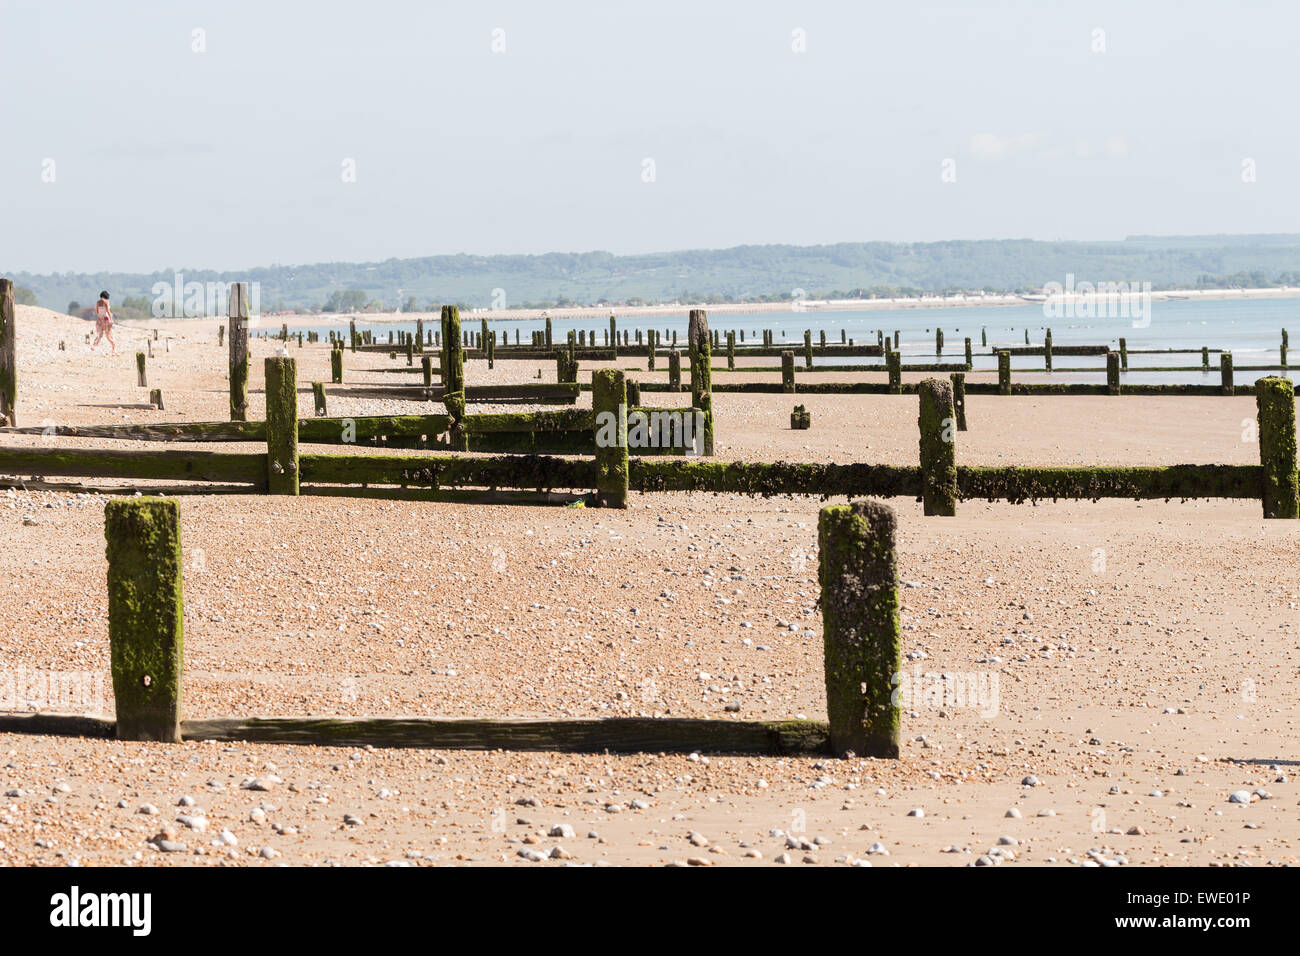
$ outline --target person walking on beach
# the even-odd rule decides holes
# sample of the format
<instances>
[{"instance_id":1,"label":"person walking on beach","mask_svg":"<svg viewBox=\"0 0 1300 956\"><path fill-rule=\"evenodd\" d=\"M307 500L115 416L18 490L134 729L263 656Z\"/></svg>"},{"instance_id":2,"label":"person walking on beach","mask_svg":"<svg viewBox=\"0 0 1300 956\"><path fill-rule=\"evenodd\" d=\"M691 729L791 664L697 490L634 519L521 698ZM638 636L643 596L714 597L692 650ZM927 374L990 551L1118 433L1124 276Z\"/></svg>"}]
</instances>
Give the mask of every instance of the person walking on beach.
<instances>
[{"instance_id":1,"label":"person walking on beach","mask_svg":"<svg viewBox=\"0 0 1300 956\"><path fill-rule=\"evenodd\" d=\"M111 307L109 303L110 297L108 291L102 291L95 307L95 317L97 336L91 347L93 351L101 340L106 336L112 348L112 354L116 354L116 344L112 334L113 318Z\"/></svg>"}]
</instances>

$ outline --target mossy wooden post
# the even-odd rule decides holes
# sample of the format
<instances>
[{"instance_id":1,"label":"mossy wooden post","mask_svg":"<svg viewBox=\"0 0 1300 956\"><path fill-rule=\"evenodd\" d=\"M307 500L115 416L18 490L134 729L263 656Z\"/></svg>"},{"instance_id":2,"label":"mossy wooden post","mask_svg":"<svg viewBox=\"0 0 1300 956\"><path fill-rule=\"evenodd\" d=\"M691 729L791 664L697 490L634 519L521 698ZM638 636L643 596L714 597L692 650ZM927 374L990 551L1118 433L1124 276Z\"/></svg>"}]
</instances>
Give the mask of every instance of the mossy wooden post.
<instances>
[{"instance_id":1,"label":"mossy wooden post","mask_svg":"<svg viewBox=\"0 0 1300 956\"><path fill-rule=\"evenodd\" d=\"M804 347L805 367L809 369L813 368L813 351L811 330L805 330L804 335Z\"/></svg>"},{"instance_id":2,"label":"mossy wooden post","mask_svg":"<svg viewBox=\"0 0 1300 956\"><path fill-rule=\"evenodd\" d=\"M954 372L949 375L951 381L956 425L958 431L967 431L966 411L965 372Z\"/></svg>"},{"instance_id":3,"label":"mossy wooden post","mask_svg":"<svg viewBox=\"0 0 1300 956\"><path fill-rule=\"evenodd\" d=\"M123 740L179 742L181 738L181 698L183 652L182 554L178 503L175 499L143 497L109 501L105 510L110 658L116 709L116 737Z\"/></svg>"},{"instance_id":4,"label":"mossy wooden post","mask_svg":"<svg viewBox=\"0 0 1300 956\"><path fill-rule=\"evenodd\" d=\"M1297 469L1297 442L1294 386L1289 379L1278 376L1260 378L1255 384L1258 421L1258 435L1261 463L1263 467L1263 514L1265 518L1300 518L1300 486Z\"/></svg>"},{"instance_id":5,"label":"mossy wooden post","mask_svg":"<svg viewBox=\"0 0 1300 956\"><path fill-rule=\"evenodd\" d=\"M1027 327L1024 331L1024 345L1030 345L1029 331Z\"/></svg>"},{"instance_id":6,"label":"mossy wooden post","mask_svg":"<svg viewBox=\"0 0 1300 956\"><path fill-rule=\"evenodd\" d=\"M964 341L965 359L965 363L969 371L973 368L973 357L972 342L971 338L966 337Z\"/></svg>"},{"instance_id":7,"label":"mossy wooden post","mask_svg":"<svg viewBox=\"0 0 1300 956\"><path fill-rule=\"evenodd\" d=\"M423 355L421 359L421 363L422 383L425 388L432 388L432 357L429 355Z\"/></svg>"},{"instance_id":8,"label":"mossy wooden post","mask_svg":"<svg viewBox=\"0 0 1300 956\"><path fill-rule=\"evenodd\" d=\"M982 347L987 347L987 335L986 328L981 328L981 343Z\"/></svg>"},{"instance_id":9,"label":"mossy wooden post","mask_svg":"<svg viewBox=\"0 0 1300 956\"><path fill-rule=\"evenodd\" d=\"M1208 372L1210 367L1209 356L1209 351L1208 347L1202 347L1201 351L1202 365L1202 370Z\"/></svg>"},{"instance_id":10,"label":"mossy wooden post","mask_svg":"<svg viewBox=\"0 0 1300 956\"><path fill-rule=\"evenodd\" d=\"M794 365L794 354L792 350L782 350L781 356L782 393L796 393Z\"/></svg>"},{"instance_id":11,"label":"mossy wooden post","mask_svg":"<svg viewBox=\"0 0 1300 956\"><path fill-rule=\"evenodd\" d=\"M847 333L846 329L841 329L841 344L847 344Z\"/></svg>"},{"instance_id":12,"label":"mossy wooden post","mask_svg":"<svg viewBox=\"0 0 1300 956\"><path fill-rule=\"evenodd\" d=\"M161 389L151 389L149 400L156 410L164 410L164 404Z\"/></svg>"},{"instance_id":13,"label":"mossy wooden post","mask_svg":"<svg viewBox=\"0 0 1300 956\"><path fill-rule=\"evenodd\" d=\"M827 339L826 330L822 329L819 334L820 346L824 349L827 344Z\"/></svg>"},{"instance_id":14,"label":"mossy wooden post","mask_svg":"<svg viewBox=\"0 0 1300 956\"><path fill-rule=\"evenodd\" d=\"M956 511L957 477L955 461L955 442L953 388L950 382L937 379L926 379L918 385L920 444L920 463L922 475L923 513L928 516L954 516Z\"/></svg>"},{"instance_id":15,"label":"mossy wooden post","mask_svg":"<svg viewBox=\"0 0 1300 956\"><path fill-rule=\"evenodd\" d=\"M453 421L449 432L452 449L468 452L468 434L465 427L466 415L465 384L462 345L462 334L458 307L453 305L443 305L441 312L442 337L445 344L445 353L442 380L444 389L443 402ZM547 322L547 340L550 345L550 318Z\"/></svg>"},{"instance_id":16,"label":"mossy wooden post","mask_svg":"<svg viewBox=\"0 0 1300 956\"><path fill-rule=\"evenodd\" d=\"M1124 370L1128 370L1128 355L1126 338L1120 336L1119 341L1119 352L1121 364L1121 368Z\"/></svg>"},{"instance_id":17,"label":"mossy wooden post","mask_svg":"<svg viewBox=\"0 0 1300 956\"><path fill-rule=\"evenodd\" d=\"M692 406L703 414L703 434L697 437L697 446L705 456L712 456L714 452L714 418L712 404L712 348L706 310L690 310L688 325L688 344L691 380Z\"/></svg>"},{"instance_id":18,"label":"mossy wooden post","mask_svg":"<svg viewBox=\"0 0 1300 956\"><path fill-rule=\"evenodd\" d=\"M1109 395L1116 396L1121 395L1120 368L1120 355L1114 351L1108 351L1106 358L1107 390Z\"/></svg>"},{"instance_id":19,"label":"mossy wooden post","mask_svg":"<svg viewBox=\"0 0 1300 956\"><path fill-rule=\"evenodd\" d=\"M1230 397L1234 395L1233 358L1231 352L1225 351L1220 354L1221 394Z\"/></svg>"},{"instance_id":20,"label":"mossy wooden post","mask_svg":"<svg viewBox=\"0 0 1300 956\"><path fill-rule=\"evenodd\" d=\"M220 348L224 345L224 341L225 325L219 325L218 330L218 344Z\"/></svg>"},{"instance_id":21,"label":"mossy wooden post","mask_svg":"<svg viewBox=\"0 0 1300 956\"><path fill-rule=\"evenodd\" d=\"M266 424L268 492L272 494L295 495L299 493L298 416L296 376L296 360L288 357L267 357L265 362Z\"/></svg>"},{"instance_id":22,"label":"mossy wooden post","mask_svg":"<svg viewBox=\"0 0 1300 956\"><path fill-rule=\"evenodd\" d=\"M343 352L341 348L333 348L331 352L330 360L331 364L331 382L337 384L343 383Z\"/></svg>"},{"instance_id":23,"label":"mossy wooden post","mask_svg":"<svg viewBox=\"0 0 1300 956\"><path fill-rule=\"evenodd\" d=\"M1052 370L1052 336L1051 329L1047 328L1044 342L1044 350L1045 368L1048 372Z\"/></svg>"},{"instance_id":24,"label":"mossy wooden post","mask_svg":"<svg viewBox=\"0 0 1300 956\"><path fill-rule=\"evenodd\" d=\"M657 345L657 331L653 328L648 330L646 335L647 347L647 370L651 371L655 370L655 356Z\"/></svg>"},{"instance_id":25,"label":"mossy wooden post","mask_svg":"<svg viewBox=\"0 0 1300 956\"><path fill-rule=\"evenodd\" d=\"M998 395L1011 395L1011 356L1009 351L1002 350L997 352L998 360Z\"/></svg>"},{"instance_id":26,"label":"mossy wooden post","mask_svg":"<svg viewBox=\"0 0 1300 956\"><path fill-rule=\"evenodd\" d=\"M315 413L317 417L325 417L327 414L327 403L325 386L323 382L312 382Z\"/></svg>"},{"instance_id":27,"label":"mossy wooden post","mask_svg":"<svg viewBox=\"0 0 1300 956\"><path fill-rule=\"evenodd\" d=\"M735 331L727 331L727 366L730 371L735 369Z\"/></svg>"},{"instance_id":28,"label":"mossy wooden post","mask_svg":"<svg viewBox=\"0 0 1300 956\"><path fill-rule=\"evenodd\" d=\"M942 329L936 327L936 356L941 356L943 350L944 338Z\"/></svg>"},{"instance_id":29,"label":"mossy wooden post","mask_svg":"<svg viewBox=\"0 0 1300 956\"><path fill-rule=\"evenodd\" d=\"M886 363L888 375L889 394L902 394L901 371L901 353L895 350L886 352Z\"/></svg>"},{"instance_id":30,"label":"mossy wooden post","mask_svg":"<svg viewBox=\"0 0 1300 956\"><path fill-rule=\"evenodd\" d=\"M1288 368L1288 356L1289 340L1287 331L1284 327L1281 331L1280 358L1280 363L1283 369Z\"/></svg>"},{"instance_id":31,"label":"mossy wooden post","mask_svg":"<svg viewBox=\"0 0 1300 956\"><path fill-rule=\"evenodd\" d=\"M892 695L896 677L901 671L901 648L896 551L896 517L892 508L877 501L860 501L821 508L818 525L820 598L823 622L824 674L831 749L836 755L895 759L900 755L901 712Z\"/></svg>"},{"instance_id":32,"label":"mossy wooden post","mask_svg":"<svg viewBox=\"0 0 1300 956\"><path fill-rule=\"evenodd\" d=\"M627 508L629 472L627 421L627 397L624 373L616 369L601 369L593 372L592 399L596 433L596 504L601 507Z\"/></svg>"},{"instance_id":33,"label":"mossy wooden post","mask_svg":"<svg viewBox=\"0 0 1300 956\"><path fill-rule=\"evenodd\" d=\"M487 347L487 360L489 370L494 369L495 361L495 351L497 335L496 331L491 331L486 341Z\"/></svg>"},{"instance_id":34,"label":"mossy wooden post","mask_svg":"<svg viewBox=\"0 0 1300 956\"><path fill-rule=\"evenodd\" d=\"M230 286L228 305L230 417L232 421L246 421L248 405L249 352L249 292L247 283L237 282Z\"/></svg>"},{"instance_id":35,"label":"mossy wooden post","mask_svg":"<svg viewBox=\"0 0 1300 956\"><path fill-rule=\"evenodd\" d=\"M615 315L612 312L609 317L609 345L615 349L615 353L617 356L618 343L617 324Z\"/></svg>"},{"instance_id":36,"label":"mossy wooden post","mask_svg":"<svg viewBox=\"0 0 1300 956\"><path fill-rule=\"evenodd\" d=\"M679 351L675 346L669 350L668 358L669 384L669 390L679 392L682 390L681 379L681 356Z\"/></svg>"},{"instance_id":37,"label":"mossy wooden post","mask_svg":"<svg viewBox=\"0 0 1300 956\"><path fill-rule=\"evenodd\" d=\"M423 352L424 346L424 330L422 318L417 318L416 323L415 344L417 352Z\"/></svg>"},{"instance_id":38,"label":"mossy wooden post","mask_svg":"<svg viewBox=\"0 0 1300 956\"><path fill-rule=\"evenodd\" d=\"M549 349L553 347L552 334L552 319L548 316L545 317L544 340L545 347Z\"/></svg>"},{"instance_id":39,"label":"mossy wooden post","mask_svg":"<svg viewBox=\"0 0 1300 956\"><path fill-rule=\"evenodd\" d=\"M405 351L406 363L408 367L413 367L414 363L414 347L413 342L408 338L405 345Z\"/></svg>"},{"instance_id":40,"label":"mossy wooden post","mask_svg":"<svg viewBox=\"0 0 1300 956\"><path fill-rule=\"evenodd\" d=\"M626 379L626 388L627 404L628 408L641 407L641 396L640 385L636 380L630 379Z\"/></svg>"}]
</instances>

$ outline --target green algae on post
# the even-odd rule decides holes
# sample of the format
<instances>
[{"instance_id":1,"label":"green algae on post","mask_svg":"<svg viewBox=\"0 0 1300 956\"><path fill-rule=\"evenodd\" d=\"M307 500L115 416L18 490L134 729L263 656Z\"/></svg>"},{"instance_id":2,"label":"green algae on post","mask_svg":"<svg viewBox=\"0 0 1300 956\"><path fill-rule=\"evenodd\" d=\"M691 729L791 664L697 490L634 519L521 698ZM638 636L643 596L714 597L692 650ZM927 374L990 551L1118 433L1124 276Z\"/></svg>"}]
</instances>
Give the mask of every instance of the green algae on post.
<instances>
[{"instance_id":1,"label":"green algae on post","mask_svg":"<svg viewBox=\"0 0 1300 956\"><path fill-rule=\"evenodd\" d=\"M794 354L792 350L784 350L781 355L782 392L787 393L795 393Z\"/></svg>"},{"instance_id":2,"label":"green algae on post","mask_svg":"<svg viewBox=\"0 0 1300 956\"><path fill-rule=\"evenodd\" d=\"M690 310L688 325L688 347L690 359L692 406L703 414L703 433L697 437L697 447L704 456L714 455L714 417L713 413L711 371L712 351L706 310Z\"/></svg>"},{"instance_id":3,"label":"green algae on post","mask_svg":"<svg viewBox=\"0 0 1300 956\"><path fill-rule=\"evenodd\" d=\"M1234 391L1233 358L1231 352L1223 351L1220 356L1220 364L1221 378L1220 393L1225 396L1233 397Z\"/></svg>"},{"instance_id":4,"label":"green algae on post","mask_svg":"<svg viewBox=\"0 0 1300 956\"><path fill-rule=\"evenodd\" d=\"M927 379L918 384L920 445L920 462L923 484L923 511L926 516L955 516L957 492L957 477L955 461L955 434L952 384L945 380Z\"/></svg>"},{"instance_id":5,"label":"green algae on post","mask_svg":"<svg viewBox=\"0 0 1300 956\"><path fill-rule=\"evenodd\" d=\"M949 375L952 384L954 408L956 419L957 431L967 431L967 424L965 400L966 396L965 387L965 373L955 372Z\"/></svg>"},{"instance_id":6,"label":"green algae on post","mask_svg":"<svg viewBox=\"0 0 1300 956\"><path fill-rule=\"evenodd\" d=\"M331 372L331 382L335 384L341 384L343 381L343 353L341 348L332 348L330 356Z\"/></svg>"},{"instance_id":7,"label":"green algae on post","mask_svg":"<svg viewBox=\"0 0 1300 956\"><path fill-rule=\"evenodd\" d=\"M110 657L116 709L116 736L124 740L180 742L183 632L182 555L178 503L173 499L142 497L108 502L105 511Z\"/></svg>"},{"instance_id":8,"label":"green algae on post","mask_svg":"<svg viewBox=\"0 0 1300 956\"><path fill-rule=\"evenodd\" d=\"M1108 394L1117 396L1121 394L1120 369L1120 356L1117 352L1109 351L1106 357L1107 390Z\"/></svg>"},{"instance_id":9,"label":"green algae on post","mask_svg":"<svg viewBox=\"0 0 1300 956\"><path fill-rule=\"evenodd\" d=\"M1000 349L997 353L998 361L998 395L1011 395L1011 370L1010 351Z\"/></svg>"},{"instance_id":10,"label":"green algae on post","mask_svg":"<svg viewBox=\"0 0 1300 956\"><path fill-rule=\"evenodd\" d=\"M823 619L824 675L831 748L839 756L897 758L900 752L901 714L892 692L902 663L896 552L896 519L893 510L883 503L867 501L844 506L827 506L820 511L818 527L820 601Z\"/></svg>"},{"instance_id":11,"label":"green algae on post","mask_svg":"<svg viewBox=\"0 0 1300 956\"><path fill-rule=\"evenodd\" d=\"M596 502L599 507L627 508L629 473L627 401L624 373L616 369L594 370L592 387L594 419L596 430Z\"/></svg>"},{"instance_id":12,"label":"green algae on post","mask_svg":"<svg viewBox=\"0 0 1300 956\"><path fill-rule=\"evenodd\" d=\"M297 495L299 491L298 420L296 376L296 360L288 357L267 357L265 361L266 422L268 491L273 494Z\"/></svg>"},{"instance_id":13,"label":"green algae on post","mask_svg":"<svg viewBox=\"0 0 1300 956\"><path fill-rule=\"evenodd\" d=\"M1294 386L1289 379L1281 377L1264 377L1255 382L1260 457L1264 472L1262 497L1264 518L1300 518L1300 485L1298 481L1295 400Z\"/></svg>"},{"instance_id":14,"label":"green algae on post","mask_svg":"<svg viewBox=\"0 0 1300 956\"><path fill-rule=\"evenodd\" d=\"M325 385L321 382L313 382L312 386L313 392L315 416L324 418L327 414L327 407Z\"/></svg>"}]
</instances>

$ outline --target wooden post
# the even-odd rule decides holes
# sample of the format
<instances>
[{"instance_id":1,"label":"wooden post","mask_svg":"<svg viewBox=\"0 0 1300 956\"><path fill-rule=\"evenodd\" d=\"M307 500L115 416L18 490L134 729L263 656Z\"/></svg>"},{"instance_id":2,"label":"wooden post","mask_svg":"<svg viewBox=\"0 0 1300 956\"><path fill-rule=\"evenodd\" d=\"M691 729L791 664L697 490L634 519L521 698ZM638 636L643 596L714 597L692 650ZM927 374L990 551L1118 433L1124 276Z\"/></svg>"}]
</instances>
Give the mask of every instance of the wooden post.
<instances>
[{"instance_id":1,"label":"wooden post","mask_svg":"<svg viewBox=\"0 0 1300 956\"><path fill-rule=\"evenodd\" d=\"M849 505L827 506L821 509L818 526L820 602L823 620L824 674L831 749L840 756L896 758L900 755L901 709L894 701L893 690L901 668L901 639L895 542L897 521L893 509L878 501L857 501Z\"/></svg>"},{"instance_id":2,"label":"wooden post","mask_svg":"<svg viewBox=\"0 0 1300 956\"><path fill-rule=\"evenodd\" d=\"M180 742L183 651L183 622L182 555L178 502L173 498L142 497L111 500L105 509L105 535L107 543L108 623L111 666L116 708L116 737L121 740Z\"/></svg>"},{"instance_id":3,"label":"wooden post","mask_svg":"<svg viewBox=\"0 0 1300 956\"><path fill-rule=\"evenodd\" d=\"M782 393L796 393L794 366L794 354L792 350L782 350L781 356Z\"/></svg>"},{"instance_id":4,"label":"wooden post","mask_svg":"<svg viewBox=\"0 0 1300 956\"><path fill-rule=\"evenodd\" d=\"M950 373L953 395L953 399L957 431L967 431L966 407L965 402L966 398L965 387L965 373L961 372Z\"/></svg>"},{"instance_id":5,"label":"wooden post","mask_svg":"<svg viewBox=\"0 0 1300 956\"><path fill-rule=\"evenodd\" d=\"M544 342L545 347L548 349L552 348L553 344L552 337L552 320L548 315L545 319Z\"/></svg>"},{"instance_id":6,"label":"wooden post","mask_svg":"<svg viewBox=\"0 0 1300 956\"><path fill-rule=\"evenodd\" d=\"M343 352L341 348L335 348L331 350L330 360L331 366L331 383L341 384L343 381Z\"/></svg>"},{"instance_id":7,"label":"wooden post","mask_svg":"<svg viewBox=\"0 0 1300 956\"><path fill-rule=\"evenodd\" d=\"M1119 352L1121 364L1121 368L1126 371L1128 368L1128 356L1126 338L1120 336L1119 341Z\"/></svg>"},{"instance_id":8,"label":"wooden post","mask_svg":"<svg viewBox=\"0 0 1300 956\"><path fill-rule=\"evenodd\" d=\"M982 328L981 333L981 341L982 347L987 347L987 337L986 328Z\"/></svg>"},{"instance_id":9,"label":"wooden post","mask_svg":"<svg viewBox=\"0 0 1300 956\"><path fill-rule=\"evenodd\" d=\"M727 366L730 371L735 369L735 331L730 329L727 333Z\"/></svg>"},{"instance_id":10,"label":"wooden post","mask_svg":"<svg viewBox=\"0 0 1300 956\"><path fill-rule=\"evenodd\" d=\"M668 356L669 386L670 391L680 392L682 390L681 381L681 358L679 350L675 347L670 349Z\"/></svg>"},{"instance_id":11,"label":"wooden post","mask_svg":"<svg viewBox=\"0 0 1300 956\"><path fill-rule=\"evenodd\" d=\"M810 428L811 424L811 417L810 413L804 405L800 404L795 406L791 413L790 426L792 430L806 430Z\"/></svg>"},{"instance_id":12,"label":"wooden post","mask_svg":"<svg viewBox=\"0 0 1300 956\"><path fill-rule=\"evenodd\" d=\"M1011 356L1009 351L1002 350L997 352L998 360L998 383L999 395L1011 395Z\"/></svg>"},{"instance_id":13,"label":"wooden post","mask_svg":"<svg viewBox=\"0 0 1300 956\"><path fill-rule=\"evenodd\" d=\"M919 407L920 455L923 492L923 511L924 515L955 516L957 495L953 393L951 382L937 379L926 379L918 385Z\"/></svg>"},{"instance_id":14,"label":"wooden post","mask_svg":"<svg viewBox=\"0 0 1300 956\"><path fill-rule=\"evenodd\" d=\"M156 410L164 410L163 399L161 389L152 389L150 393L150 403L154 406Z\"/></svg>"},{"instance_id":15,"label":"wooden post","mask_svg":"<svg viewBox=\"0 0 1300 956\"><path fill-rule=\"evenodd\" d=\"M943 332L941 328L936 328L936 356L941 356L944 342Z\"/></svg>"},{"instance_id":16,"label":"wooden post","mask_svg":"<svg viewBox=\"0 0 1300 956\"><path fill-rule=\"evenodd\" d=\"M1051 329L1047 328L1044 342L1044 347L1045 367L1047 371L1052 371L1052 336Z\"/></svg>"},{"instance_id":17,"label":"wooden post","mask_svg":"<svg viewBox=\"0 0 1300 956\"><path fill-rule=\"evenodd\" d=\"M1120 367L1120 355L1114 351L1108 351L1106 358L1107 387L1109 395L1117 396L1121 394Z\"/></svg>"},{"instance_id":18,"label":"wooden post","mask_svg":"<svg viewBox=\"0 0 1300 956\"><path fill-rule=\"evenodd\" d=\"M967 337L964 341L965 351L965 363L967 367L967 371L973 369L973 355L971 338Z\"/></svg>"},{"instance_id":19,"label":"wooden post","mask_svg":"<svg viewBox=\"0 0 1300 956\"><path fill-rule=\"evenodd\" d=\"M652 328L647 330L646 336L647 346L647 370L651 371L655 370L655 355L657 347L657 331Z\"/></svg>"},{"instance_id":20,"label":"wooden post","mask_svg":"<svg viewBox=\"0 0 1300 956\"><path fill-rule=\"evenodd\" d=\"M445 358L442 380L444 388L443 401L452 419L450 431L451 445L455 450L468 451L468 435L465 429L466 406L461 327L458 306L444 305L441 313L442 337L445 344ZM548 317L547 322L547 337L549 345L550 333L550 321Z\"/></svg>"},{"instance_id":21,"label":"wooden post","mask_svg":"<svg viewBox=\"0 0 1300 956\"><path fill-rule=\"evenodd\" d=\"M416 351L422 353L424 349L424 340L425 336L422 318L417 318L416 323L415 343Z\"/></svg>"},{"instance_id":22,"label":"wooden post","mask_svg":"<svg viewBox=\"0 0 1300 956\"><path fill-rule=\"evenodd\" d=\"M1221 394L1225 396L1234 396L1233 356L1231 352L1225 351L1220 354L1221 388Z\"/></svg>"},{"instance_id":23,"label":"wooden post","mask_svg":"<svg viewBox=\"0 0 1300 956\"><path fill-rule=\"evenodd\" d=\"M138 387L147 388L146 363L146 353L137 351L136 356L137 382Z\"/></svg>"},{"instance_id":24,"label":"wooden post","mask_svg":"<svg viewBox=\"0 0 1300 956\"><path fill-rule=\"evenodd\" d=\"M809 369L813 368L813 351L811 330L806 329L804 333L804 341L805 367Z\"/></svg>"},{"instance_id":25,"label":"wooden post","mask_svg":"<svg viewBox=\"0 0 1300 956\"><path fill-rule=\"evenodd\" d=\"M16 313L12 280L0 277L0 425L16 426L16 394L17 374L16 351Z\"/></svg>"},{"instance_id":26,"label":"wooden post","mask_svg":"<svg viewBox=\"0 0 1300 956\"><path fill-rule=\"evenodd\" d=\"M901 353L895 350L886 352L886 363L888 375L889 394L901 394Z\"/></svg>"},{"instance_id":27,"label":"wooden post","mask_svg":"<svg viewBox=\"0 0 1300 956\"><path fill-rule=\"evenodd\" d=\"M688 346L690 360L692 407L703 414L703 435L697 438L697 446L705 456L712 456L714 452L714 418L712 404L711 372L712 350L706 310L698 309L689 311Z\"/></svg>"},{"instance_id":28,"label":"wooden post","mask_svg":"<svg viewBox=\"0 0 1300 956\"><path fill-rule=\"evenodd\" d=\"M267 357L264 364L265 378L268 492L272 494L298 495L299 491L298 414L295 359L286 357Z\"/></svg>"},{"instance_id":29,"label":"wooden post","mask_svg":"<svg viewBox=\"0 0 1300 956\"><path fill-rule=\"evenodd\" d=\"M225 329L225 325L219 325L218 330L218 343L219 347L224 346Z\"/></svg>"},{"instance_id":30,"label":"wooden post","mask_svg":"<svg viewBox=\"0 0 1300 956\"><path fill-rule=\"evenodd\" d=\"M356 353L358 344L355 320L353 319L349 319L349 339L351 346L351 350Z\"/></svg>"},{"instance_id":31,"label":"wooden post","mask_svg":"<svg viewBox=\"0 0 1300 956\"><path fill-rule=\"evenodd\" d=\"M489 370L494 369L495 357L495 349L497 336L497 332L494 330L490 332L486 341L487 349L487 360Z\"/></svg>"},{"instance_id":32,"label":"wooden post","mask_svg":"<svg viewBox=\"0 0 1300 956\"><path fill-rule=\"evenodd\" d=\"M1265 518L1300 518L1300 486L1297 469L1297 442L1294 386L1289 379L1279 376L1260 378L1255 384L1261 464L1263 468L1263 514Z\"/></svg>"},{"instance_id":33,"label":"wooden post","mask_svg":"<svg viewBox=\"0 0 1300 956\"><path fill-rule=\"evenodd\" d=\"M230 415L231 421L246 421L248 404L249 352L249 292L247 283L237 282L230 285L228 308L228 318Z\"/></svg>"},{"instance_id":34,"label":"wooden post","mask_svg":"<svg viewBox=\"0 0 1300 956\"><path fill-rule=\"evenodd\" d=\"M1289 340L1287 331L1284 327L1281 331L1280 360L1280 364L1284 369L1288 367L1288 356Z\"/></svg>"},{"instance_id":35,"label":"wooden post","mask_svg":"<svg viewBox=\"0 0 1300 956\"><path fill-rule=\"evenodd\" d=\"M601 507L626 508L628 495L628 470L627 397L624 373L616 369L600 369L593 372L592 392L596 434L596 504Z\"/></svg>"},{"instance_id":36,"label":"wooden post","mask_svg":"<svg viewBox=\"0 0 1300 956\"><path fill-rule=\"evenodd\" d=\"M323 382L312 382L315 414L318 418L327 416L327 409L326 390Z\"/></svg>"},{"instance_id":37,"label":"wooden post","mask_svg":"<svg viewBox=\"0 0 1300 956\"><path fill-rule=\"evenodd\" d=\"M641 407L641 398L640 385L636 380L630 379L626 379L627 408Z\"/></svg>"},{"instance_id":38,"label":"wooden post","mask_svg":"<svg viewBox=\"0 0 1300 956\"><path fill-rule=\"evenodd\" d=\"M432 357L429 355L423 355L421 359L421 363L422 381L425 388L432 388Z\"/></svg>"},{"instance_id":39,"label":"wooden post","mask_svg":"<svg viewBox=\"0 0 1300 956\"><path fill-rule=\"evenodd\" d=\"M609 317L609 343L614 349L617 357L618 343L616 317L612 312Z\"/></svg>"}]
</instances>

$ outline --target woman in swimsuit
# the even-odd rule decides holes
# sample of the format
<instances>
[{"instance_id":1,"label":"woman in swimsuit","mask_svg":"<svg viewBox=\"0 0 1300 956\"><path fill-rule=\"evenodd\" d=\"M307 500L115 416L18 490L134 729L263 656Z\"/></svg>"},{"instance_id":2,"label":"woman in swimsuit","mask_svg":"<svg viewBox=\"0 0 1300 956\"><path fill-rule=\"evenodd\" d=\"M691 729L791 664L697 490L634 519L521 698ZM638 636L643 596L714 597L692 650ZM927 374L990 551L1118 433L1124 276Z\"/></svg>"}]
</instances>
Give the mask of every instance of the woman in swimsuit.
<instances>
[{"instance_id":1,"label":"woman in swimsuit","mask_svg":"<svg viewBox=\"0 0 1300 956\"><path fill-rule=\"evenodd\" d=\"M95 307L96 329L98 334L92 346L92 350L97 346L102 338L106 337L112 347L112 354L116 354L116 345L112 334L113 318L109 300L109 295L108 291L102 291Z\"/></svg>"}]
</instances>

